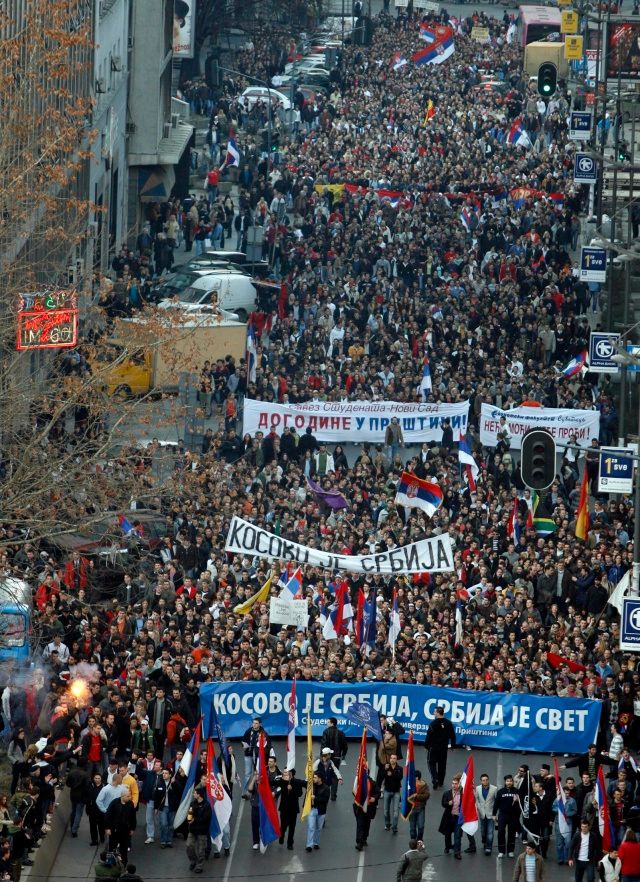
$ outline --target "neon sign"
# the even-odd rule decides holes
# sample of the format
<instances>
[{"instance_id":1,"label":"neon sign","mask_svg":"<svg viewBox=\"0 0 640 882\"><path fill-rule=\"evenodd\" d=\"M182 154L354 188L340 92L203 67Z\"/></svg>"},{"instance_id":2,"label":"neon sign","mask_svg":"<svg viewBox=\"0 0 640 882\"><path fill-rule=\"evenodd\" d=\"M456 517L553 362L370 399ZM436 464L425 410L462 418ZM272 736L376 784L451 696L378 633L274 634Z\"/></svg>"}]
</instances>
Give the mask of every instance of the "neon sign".
<instances>
[{"instance_id":1,"label":"neon sign","mask_svg":"<svg viewBox=\"0 0 640 882\"><path fill-rule=\"evenodd\" d=\"M77 300L75 291L59 289L20 294L18 302L16 348L18 350L70 348L77 345L78 337L78 317Z\"/></svg>"}]
</instances>

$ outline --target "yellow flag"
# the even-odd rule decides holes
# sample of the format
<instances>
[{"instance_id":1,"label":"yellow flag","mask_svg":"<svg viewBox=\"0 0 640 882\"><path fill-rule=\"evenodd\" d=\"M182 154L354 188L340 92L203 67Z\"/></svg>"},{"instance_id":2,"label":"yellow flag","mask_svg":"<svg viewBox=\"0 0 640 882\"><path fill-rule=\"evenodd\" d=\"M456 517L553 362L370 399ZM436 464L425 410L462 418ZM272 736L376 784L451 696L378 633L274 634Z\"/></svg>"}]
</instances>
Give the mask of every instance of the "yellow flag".
<instances>
[{"instance_id":1,"label":"yellow flag","mask_svg":"<svg viewBox=\"0 0 640 882\"><path fill-rule=\"evenodd\" d=\"M306 773L307 785L304 803L300 817L301 820L304 820L311 810L312 806L313 786L313 749L311 727L310 717L308 717L307 726L307 750Z\"/></svg>"},{"instance_id":2,"label":"yellow flag","mask_svg":"<svg viewBox=\"0 0 640 882\"><path fill-rule=\"evenodd\" d=\"M259 591L243 603L236 606L233 611L238 614L244 615L250 612L253 606L257 603L264 602L269 599L272 577L272 573L270 572L268 579Z\"/></svg>"}]
</instances>

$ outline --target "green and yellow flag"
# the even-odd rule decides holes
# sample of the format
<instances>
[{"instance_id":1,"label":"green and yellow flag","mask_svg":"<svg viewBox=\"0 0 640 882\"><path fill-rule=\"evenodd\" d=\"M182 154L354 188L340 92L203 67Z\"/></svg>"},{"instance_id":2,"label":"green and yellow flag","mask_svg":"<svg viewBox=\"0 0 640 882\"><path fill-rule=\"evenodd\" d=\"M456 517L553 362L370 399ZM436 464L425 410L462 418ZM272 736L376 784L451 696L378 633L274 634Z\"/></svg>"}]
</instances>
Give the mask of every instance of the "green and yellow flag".
<instances>
[{"instance_id":1,"label":"green and yellow flag","mask_svg":"<svg viewBox=\"0 0 640 882\"><path fill-rule=\"evenodd\" d=\"M308 715L307 726L307 752L306 771L307 787L302 811L300 817L300 821L304 820L311 810L312 806L313 786L313 748L310 717Z\"/></svg>"},{"instance_id":2,"label":"green and yellow flag","mask_svg":"<svg viewBox=\"0 0 640 882\"><path fill-rule=\"evenodd\" d=\"M270 572L268 579L262 587L252 596L243 603L236 606L233 611L237 614L244 615L250 612L255 604L267 601L270 595L270 590L272 579L272 573Z\"/></svg>"}]
</instances>

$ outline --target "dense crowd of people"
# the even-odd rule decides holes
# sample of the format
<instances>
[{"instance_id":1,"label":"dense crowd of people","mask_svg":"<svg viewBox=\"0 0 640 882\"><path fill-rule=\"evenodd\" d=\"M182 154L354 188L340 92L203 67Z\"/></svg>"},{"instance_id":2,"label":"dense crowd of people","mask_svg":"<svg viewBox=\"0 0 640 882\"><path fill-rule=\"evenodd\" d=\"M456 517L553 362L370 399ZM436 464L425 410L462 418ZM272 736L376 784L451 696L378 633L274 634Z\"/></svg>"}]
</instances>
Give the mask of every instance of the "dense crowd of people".
<instances>
[{"instance_id":1,"label":"dense crowd of people","mask_svg":"<svg viewBox=\"0 0 640 882\"><path fill-rule=\"evenodd\" d=\"M618 437L617 414L608 377L584 372L568 379L557 369L583 351L597 316L599 291L573 273L585 195L572 183L573 157L565 120L571 97L563 87L542 108L522 67L522 49L508 39L509 23L475 14L453 26L456 53L442 65L393 64L421 48L417 19L379 17L370 48L346 46L327 95L319 95L294 132L282 135L273 166L241 127L236 139L244 156L238 216L265 226L265 252L283 288L273 314L253 316L258 333L255 378L231 359L212 361L202 370L202 389L213 393L225 426L208 433L203 453L180 453L169 485L155 486L150 455L137 455L129 541L139 553L112 601L103 602L100 578L83 555L54 559L34 544L8 543L1 567L33 584L42 679L4 666L2 708L12 770L11 799L31 801L27 824L11 810L12 823L36 841L42 834L59 774L71 788L74 836L86 807L94 843L109 841L125 866L138 803L145 807L147 841L173 846L172 819L183 791L178 762L200 717L198 686L205 682L251 680L381 681L601 700L603 709L595 761L579 759L580 776L563 781L574 804L571 839L557 845L559 862L598 863L591 841L593 772L603 757L616 765L611 800L619 843L626 837L632 807L637 806L635 765L628 752L640 749L640 676L633 656L619 652L617 614L607 599L632 564L632 501L597 496L597 445ZM224 553L226 535L235 514L286 538L346 554L367 554L448 532L455 550L455 572L416 576L349 576L349 591L375 589L378 637L369 655L344 638L325 640L321 616L332 574L307 565L301 574L310 617L307 631L269 626L269 602L257 603L246 615L233 612L267 581L269 561ZM288 428L243 435L237 417L244 396L271 402L378 400L419 402L424 356L430 361L432 402L471 401L467 437L479 467L476 490L464 479L450 432L418 449L405 446L402 434L355 449ZM546 502L555 527L545 536L526 526L531 502L506 430L491 448L480 445L478 426L482 402L507 409L525 403L600 411L600 442L568 443ZM229 235L236 208L212 192L186 211L177 201L158 208L138 239L136 253L122 253L114 262L118 298L137 297L153 273L171 268L167 249L215 217ZM508 808L525 780L531 806L540 804L539 827L524 827L543 860L554 823L555 788L544 766L536 781L523 766L513 782L481 783L483 846L491 854L495 815L502 854L512 853L522 810ZM403 468L440 484L445 501L431 519L398 510L392 501ZM288 56L265 35L235 63L254 77L276 74ZM217 140L244 117L233 94L213 97L196 85L193 99L213 117ZM445 846L460 856L458 778L443 796ZM574 535L582 471L591 477L591 530L585 542ZM165 535L156 546L135 526L138 507L165 519ZM306 485L308 477L345 496L349 505L338 511L325 507ZM89 694L78 707L68 680L90 665ZM392 653L389 642L392 593L396 592L402 631ZM463 640L455 643L455 599L472 587L463 612ZM516 119L528 131L531 147L514 146L505 137ZM398 871L399 881L422 859L417 825L411 855ZM481 45L470 37L474 23L489 28L491 43ZM517 541L508 528L516 499L523 530ZM319 775L318 801L326 806L332 787ZM193 841L193 868L201 871L205 848ZM525 853L521 878L528 881L536 855ZM319 845L320 822L307 838L307 851ZM394 801L385 798L385 826L394 819ZM27 846L14 831L18 866ZM235 762L225 770L230 791L236 778ZM484 71L504 86L485 89ZM256 808L249 778L243 789Z\"/></svg>"}]
</instances>

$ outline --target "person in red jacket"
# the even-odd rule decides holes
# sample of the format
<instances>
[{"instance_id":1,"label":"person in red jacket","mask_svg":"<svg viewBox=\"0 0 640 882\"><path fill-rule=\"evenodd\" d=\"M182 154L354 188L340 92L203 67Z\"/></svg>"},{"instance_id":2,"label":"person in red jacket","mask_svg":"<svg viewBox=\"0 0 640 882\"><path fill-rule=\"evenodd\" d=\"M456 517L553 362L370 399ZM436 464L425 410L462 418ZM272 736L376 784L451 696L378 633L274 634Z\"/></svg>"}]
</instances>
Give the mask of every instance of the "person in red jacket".
<instances>
[{"instance_id":1,"label":"person in red jacket","mask_svg":"<svg viewBox=\"0 0 640 882\"><path fill-rule=\"evenodd\" d=\"M624 838L618 849L618 856L621 862L621 875L622 879L629 878L636 878L640 877L640 843L637 839L636 834L633 830L628 829L625 834Z\"/></svg>"},{"instance_id":2,"label":"person in red jacket","mask_svg":"<svg viewBox=\"0 0 640 882\"><path fill-rule=\"evenodd\" d=\"M88 587L88 570L94 565L88 559L83 557L76 550L73 554L71 559L65 563L63 580L66 587L70 590L86 590Z\"/></svg>"}]
</instances>

